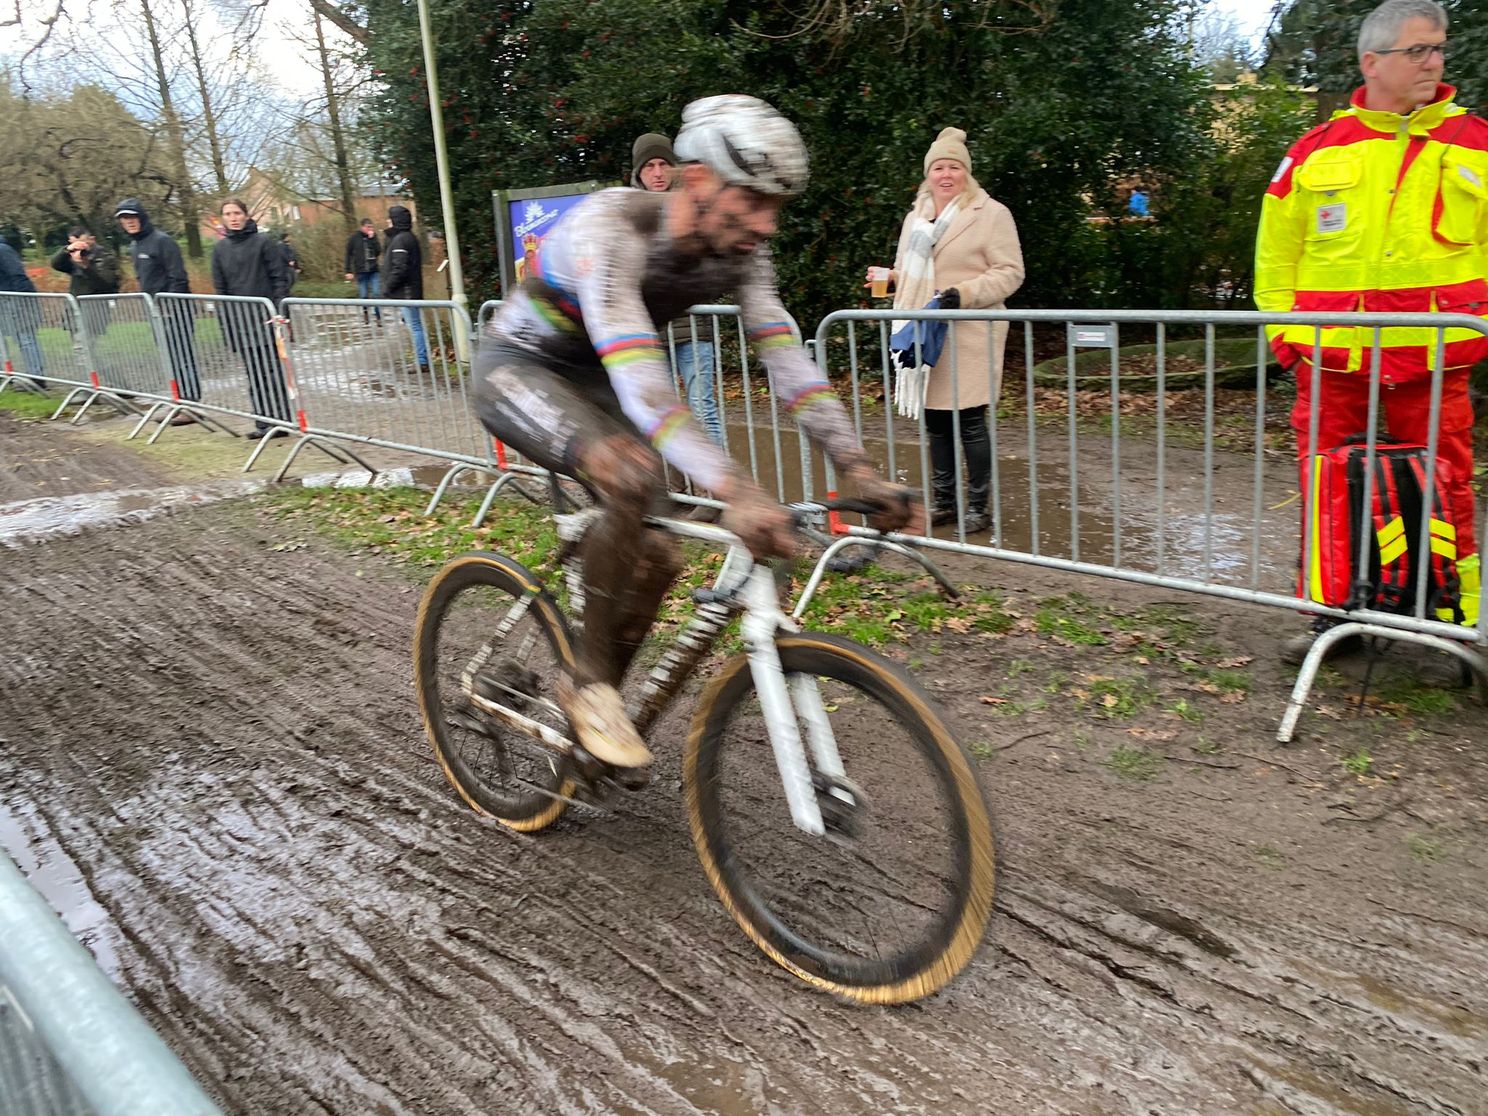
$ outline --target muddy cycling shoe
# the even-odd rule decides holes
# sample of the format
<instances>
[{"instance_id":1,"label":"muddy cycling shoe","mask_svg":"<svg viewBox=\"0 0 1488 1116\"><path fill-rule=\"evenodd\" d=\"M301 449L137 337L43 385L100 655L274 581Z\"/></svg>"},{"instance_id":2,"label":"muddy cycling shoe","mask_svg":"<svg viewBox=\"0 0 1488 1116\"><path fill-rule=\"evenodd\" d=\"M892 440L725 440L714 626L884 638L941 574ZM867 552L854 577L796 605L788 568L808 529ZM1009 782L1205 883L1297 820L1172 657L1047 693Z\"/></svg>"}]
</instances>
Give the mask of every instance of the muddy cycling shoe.
<instances>
[{"instance_id":1,"label":"muddy cycling shoe","mask_svg":"<svg viewBox=\"0 0 1488 1116\"><path fill-rule=\"evenodd\" d=\"M568 720L579 743L595 758L614 767L635 768L650 764L654 757L640 737L626 712L620 695L613 685L594 683L576 689L568 675L562 675L558 683L556 697Z\"/></svg>"},{"instance_id":2,"label":"muddy cycling shoe","mask_svg":"<svg viewBox=\"0 0 1488 1116\"><path fill-rule=\"evenodd\" d=\"M1292 637L1282 643L1280 657L1283 662L1295 666L1300 666L1319 636L1336 626L1336 621L1319 617L1313 622L1308 631ZM1356 653L1364 646L1362 636L1352 635L1337 641L1327 651L1324 661Z\"/></svg>"}]
</instances>

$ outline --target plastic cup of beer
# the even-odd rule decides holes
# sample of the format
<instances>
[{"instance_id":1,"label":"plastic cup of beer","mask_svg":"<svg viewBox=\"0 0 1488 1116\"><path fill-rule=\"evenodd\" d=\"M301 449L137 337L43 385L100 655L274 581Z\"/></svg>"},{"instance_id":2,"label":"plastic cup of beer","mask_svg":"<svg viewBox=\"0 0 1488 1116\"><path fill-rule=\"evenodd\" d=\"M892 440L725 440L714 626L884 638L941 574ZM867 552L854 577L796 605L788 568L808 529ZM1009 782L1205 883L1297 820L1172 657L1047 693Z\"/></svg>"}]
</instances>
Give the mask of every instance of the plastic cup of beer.
<instances>
[{"instance_id":1,"label":"plastic cup of beer","mask_svg":"<svg viewBox=\"0 0 1488 1116\"><path fill-rule=\"evenodd\" d=\"M891 269L887 267L874 266L869 268L870 289L871 297L876 298L888 298L888 289Z\"/></svg>"}]
</instances>

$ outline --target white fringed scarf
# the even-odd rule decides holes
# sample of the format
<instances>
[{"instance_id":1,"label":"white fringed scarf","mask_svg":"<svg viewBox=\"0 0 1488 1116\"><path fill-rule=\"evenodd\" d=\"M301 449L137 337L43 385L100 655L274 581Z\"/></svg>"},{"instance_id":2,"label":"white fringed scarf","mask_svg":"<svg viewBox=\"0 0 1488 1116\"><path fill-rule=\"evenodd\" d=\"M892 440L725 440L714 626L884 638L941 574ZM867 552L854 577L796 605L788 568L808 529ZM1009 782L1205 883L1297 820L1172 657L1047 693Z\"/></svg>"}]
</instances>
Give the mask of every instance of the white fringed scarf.
<instances>
[{"instance_id":1,"label":"white fringed scarf","mask_svg":"<svg viewBox=\"0 0 1488 1116\"><path fill-rule=\"evenodd\" d=\"M922 310L937 294L933 256L934 246L960 213L959 198L951 202L932 220L934 202L928 190L916 198L914 217L896 280L895 309ZM911 368L899 368L894 387L894 399L897 412L907 418L918 419L923 407L930 367L922 364ZM890 331L896 333L908 324L907 320L894 320Z\"/></svg>"}]
</instances>

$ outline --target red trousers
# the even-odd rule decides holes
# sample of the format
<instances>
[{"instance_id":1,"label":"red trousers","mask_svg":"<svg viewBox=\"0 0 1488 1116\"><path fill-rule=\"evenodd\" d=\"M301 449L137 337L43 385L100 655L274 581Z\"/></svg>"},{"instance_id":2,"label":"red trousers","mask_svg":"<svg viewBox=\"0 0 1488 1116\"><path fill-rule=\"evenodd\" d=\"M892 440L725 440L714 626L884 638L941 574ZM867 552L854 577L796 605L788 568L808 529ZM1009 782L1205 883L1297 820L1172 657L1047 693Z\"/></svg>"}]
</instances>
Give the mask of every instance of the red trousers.
<instances>
[{"instance_id":1,"label":"red trousers","mask_svg":"<svg viewBox=\"0 0 1488 1116\"><path fill-rule=\"evenodd\" d=\"M1447 370L1443 375L1437 457L1448 467L1442 499L1456 524L1458 558L1477 553L1474 530L1476 509L1471 484L1473 472L1472 441L1473 414L1468 392L1468 369ZM1367 432L1369 376L1323 370L1320 381L1318 437L1319 449L1330 449ZM1431 392L1430 377L1399 384L1381 384L1379 439L1387 432L1396 441L1427 445ZM1297 395L1291 419L1297 442L1302 491L1306 491L1311 447L1308 440L1313 370L1304 362L1296 365Z\"/></svg>"}]
</instances>

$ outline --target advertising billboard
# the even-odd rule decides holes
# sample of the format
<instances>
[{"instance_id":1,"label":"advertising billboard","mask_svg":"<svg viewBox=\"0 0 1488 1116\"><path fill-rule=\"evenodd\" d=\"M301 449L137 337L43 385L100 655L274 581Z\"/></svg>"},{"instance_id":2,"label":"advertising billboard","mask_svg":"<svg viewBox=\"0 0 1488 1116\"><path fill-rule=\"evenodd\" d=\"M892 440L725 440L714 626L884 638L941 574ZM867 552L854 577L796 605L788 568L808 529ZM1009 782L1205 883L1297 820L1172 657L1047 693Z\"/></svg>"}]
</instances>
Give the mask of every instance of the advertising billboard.
<instances>
[{"instance_id":1,"label":"advertising billboard","mask_svg":"<svg viewBox=\"0 0 1488 1116\"><path fill-rule=\"evenodd\" d=\"M529 189L492 191L500 254L502 297L506 297L524 277L543 239L557 224L560 218L588 194L604 188L606 183L590 181Z\"/></svg>"}]
</instances>

